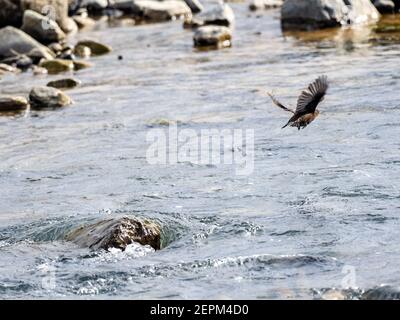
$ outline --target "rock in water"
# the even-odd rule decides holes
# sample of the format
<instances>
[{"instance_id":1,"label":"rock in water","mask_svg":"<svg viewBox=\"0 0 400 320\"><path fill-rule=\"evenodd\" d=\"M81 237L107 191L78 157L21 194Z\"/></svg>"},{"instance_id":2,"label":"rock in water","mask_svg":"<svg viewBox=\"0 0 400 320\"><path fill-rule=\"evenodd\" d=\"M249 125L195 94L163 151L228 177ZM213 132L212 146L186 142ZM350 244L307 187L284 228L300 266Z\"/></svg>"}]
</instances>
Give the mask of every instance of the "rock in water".
<instances>
[{"instance_id":1,"label":"rock in water","mask_svg":"<svg viewBox=\"0 0 400 320\"><path fill-rule=\"evenodd\" d=\"M76 87L80 85L81 83L80 81L72 78L65 78L67 79L62 79L51 81L46 85L49 87L60 89L71 89Z\"/></svg>"},{"instance_id":2,"label":"rock in water","mask_svg":"<svg viewBox=\"0 0 400 320\"><path fill-rule=\"evenodd\" d=\"M230 47L231 45L232 33L230 29L226 27L222 26L203 26L198 28L195 32L194 37L194 47L202 47L221 48Z\"/></svg>"},{"instance_id":3,"label":"rock in water","mask_svg":"<svg viewBox=\"0 0 400 320\"><path fill-rule=\"evenodd\" d=\"M93 40L82 40L84 41L79 41L75 47L82 46L90 48L92 56L93 55L103 55L111 52L112 50L113 49L109 46L98 42Z\"/></svg>"},{"instance_id":4,"label":"rock in water","mask_svg":"<svg viewBox=\"0 0 400 320\"><path fill-rule=\"evenodd\" d=\"M249 6L249 9L253 11L261 9L267 9L280 7L282 6L284 1L282 0L252 0Z\"/></svg>"},{"instance_id":5,"label":"rock in water","mask_svg":"<svg viewBox=\"0 0 400 320\"><path fill-rule=\"evenodd\" d=\"M312 30L324 28L335 27L351 24L363 24L375 22L379 19L380 15L376 8L372 4L369 0L285 0L281 10L281 16L282 28L285 30Z\"/></svg>"},{"instance_id":6,"label":"rock in water","mask_svg":"<svg viewBox=\"0 0 400 320\"><path fill-rule=\"evenodd\" d=\"M71 104L72 100L66 94L59 90L54 88L46 87L34 87L31 91L29 97L32 109L56 108L62 107Z\"/></svg>"},{"instance_id":7,"label":"rock in water","mask_svg":"<svg viewBox=\"0 0 400 320\"><path fill-rule=\"evenodd\" d=\"M203 25L216 25L229 27L233 27L235 19L234 13L232 9L229 5L222 2L218 2L208 6L208 9L196 16L196 20L201 21Z\"/></svg>"},{"instance_id":8,"label":"rock in water","mask_svg":"<svg viewBox=\"0 0 400 320\"><path fill-rule=\"evenodd\" d=\"M144 18L155 22L162 21L167 21L173 19L182 17L185 18L193 16L191 10L188 6L184 1L172 0L161 1L147 0L135 0L133 3L133 9L134 13Z\"/></svg>"},{"instance_id":9,"label":"rock in water","mask_svg":"<svg viewBox=\"0 0 400 320\"><path fill-rule=\"evenodd\" d=\"M382 286L370 289L364 292L361 297L362 300L400 300L400 287L396 287L388 285L384 285Z\"/></svg>"},{"instance_id":10,"label":"rock in water","mask_svg":"<svg viewBox=\"0 0 400 320\"><path fill-rule=\"evenodd\" d=\"M135 242L144 245L149 245L156 250L161 249L161 233L160 226L154 222L144 221L135 218L121 217L123 218L105 220L86 226L81 227L69 233L66 237L66 241L71 241L82 247L87 247L94 250L101 249L117 248L123 250L130 244Z\"/></svg>"},{"instance_id":11,"label":"rock in water","mask_svg":"<svg viewBox=\"0 0 400 320\"><path fill-rule=\"evenodd\" d=\"M22 19L22 12L20 8L20 0L0 0L0 28L4 27L8 25L15 26L15 27L20 26Z\"/></svg>"},{"instance_id":12,"label":"rock in water","mask_svg":"<svg viewBox=\"0 0 400 320\"><path fill-rule=\"evenodd\" d=\"M23 18L23 24L21 29L35 39L42 43L47 44L54 42L59 42L66 38L65 33L61 29L56 22L34 11L30 10L25 10Z\"/></svg>"},{"instance_id":13,"label":"rock in water","mask_svg":"<svg viewBox=\"0 0 400 320\"><path fill-rule=\"evenodd\" d=\"M10 26L0 29L0 57L11 57L16 55L16 53L21 54L29 54L32 50L36 50L41 53L44 58L49 59L55 58L52 51L46 47L42 45L30 36L24 32L20 30Z\"/></svg>"},{"instance_id":14,"label":"rock in water","mask_svg":"<svg viewBox=\"0 0 400 320\"><path fill-rule=\"evenodd\" d=\"M72 60L55 59L53 60L46 60L40 63L40 67L47 69L49 74L59 74L57 73L72 71L74 68L74 64Z\"/></svg>"},{"instance_id":15,"label":"rock in water","mask_svg":"<svg viewBox=\"0 0 400 320\"><path fill-rule=\"evenodd\" d=\"M29 104L26 98L22 97L4 96L0 96L0 112L10 113L11 112L18 112L26 110L28 108Z\"/></svg>"}]
</instances>

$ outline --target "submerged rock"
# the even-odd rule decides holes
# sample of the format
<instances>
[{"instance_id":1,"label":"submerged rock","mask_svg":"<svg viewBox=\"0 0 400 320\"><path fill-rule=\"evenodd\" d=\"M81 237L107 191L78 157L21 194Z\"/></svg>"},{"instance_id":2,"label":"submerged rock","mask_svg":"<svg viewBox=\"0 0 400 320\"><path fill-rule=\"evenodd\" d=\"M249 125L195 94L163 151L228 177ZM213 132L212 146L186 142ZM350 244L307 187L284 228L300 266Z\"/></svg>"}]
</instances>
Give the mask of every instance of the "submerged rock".
<instances>
[{"instance_id":1,"label":"submerged rock","mask_svg":"<svg viewBox=\"0 0 400 320\"><path fill-rule=\"evenodd\" d=\"M58 73L71 71L74 69L74 65L72 60L55 59L53 60L46 60L42 62L41 62L39 66L44 68L47 69L49 74L58 74Z\"/></svg>"},{"instance_id":2,"label":"submerged rock","mask_svg":"<svg viewBox=\"0 0 400 320\"><path fill-rule=\"evenodd\" d=\"M62 107L68 105L72 103L72 101L69 96L57 89L49 87L34 87L31 91L29 95L29 99L31 104L32 109L56 108Z\"/></svg>"},{"instance_id":3,"label":"submerged rock","mask_svg":"<svg viewBox=\"0 0 400 320\"><path fill-rule=\"evenodd\" d=\"M149 0L138 0L133 2L133 9L134 13L146 19L157 22L160 21L166 21L177 18L186 18L191 16L192 12L188 5L184 1L172 0L161 1Z\"/></svg>"},{"instance_id":4,"label":"submerged rock","mask_svg":"<svg viewBox=\"0 0 400 320\"><path fill-rule=\"evenodd\" d=\"M17 54L27 54L34 49L41 53L42 56L47 59L52 59L54 56L53 52L48 48L44 46L30 36L24 32L20 30L10 26L0 29L0 57L11 57Z\"/></svg>"},{"instance_id":5,"label":"submerged rock","mask_svg":"<svg viewBox=\"0 0 400 320\"><path fill-rule=\"evenodd\" d=\"M64 32L58 25L55 21L48 18L34 11L30 10L25 10L23 18L23 24L21 29L25 32L40 42L46 44L62 41L66 36Z\"/></svg>"},{"instance_id":6,"label":"submerged rock","mask_svg":"<svg viewBox=\"0 0 400 320\"><path fill-rule=\"evenodd\" d=\"M369 0L285 0L281 10L281 20L283 29L288 30L292 29L297 30L311 30L332 27L336 27L351 24L364 24L377 21L380 17L379 13Z\"/></svg>"},{"instance_id":7,"label":"submerged rock","mask_svg":"<svg viewBox=\"0 0 400 320\"><path fill-rule=\"evenodd\" d=\"M161 249L161 230L159 224L145 220L141 220L134 218L123 217L100 221L90 225L81 227L69 233L66 237L66 241L71 241L82 247L87 247L94 250L101 249L117 248L123 250L130 244L135 242L144 245L148 245L157 250Z\"/></svg>"},{"instance_id":8,"label":"submerged rock","mask_svg":"<svg viewBox=\"0 0 400 320\"><path fill-rule=\"evenodd\" d=\"M13 112L18 112L26 110L29 106L29 104L26 98L17 96L1 96L0 94L0 112L6 113Z\"/></svg>"},{"instance_id":9,"label":"submerged rock","mask_svg":"<svg viewBox=\"0 0 400 320\"><path fill-rule=\"evenodd\" d=\"M46 85L49 87L60 89L71 89L76 87L80 85L81 83L80 81L72 78L65 78L67 79L62 79L51 81Z\"/></svg>"},{"instance_id":10,"label":"submerged rock","mask_svg":"<svg viewBox=\"0 0 400 320\"><path fill-rule=\"evenodd\" d=\"M194 37L194 47L202 47L221 48L230 47L231 45L232 33L230 29L226 27L222 26L203 26L198 28L195 32Z\"/></svg>"},{"instance_id":11,"label":"submerged rock","mask_svg":"<svg viewBox=\"0 0 400 320\"><path fill-rule=\"evenodd\" d=\"M90 48L92 56L93 55L103 55L112 52L112 48L109 46L93 40L82 40L77 43L76 47L80 46L84 46Z\"/></svg>"},{"instance_id":12,"label":"submerged rock","mask_svg":"<svg viewBox=\"0 0 400 320\"><path fill-rule=\"evenodd\" d=\"M249 9L253 11L263 9L267 9L280 7L282 6L284 1L282 0L252 0L249 6Z\"/></svg>"}]
</instances>

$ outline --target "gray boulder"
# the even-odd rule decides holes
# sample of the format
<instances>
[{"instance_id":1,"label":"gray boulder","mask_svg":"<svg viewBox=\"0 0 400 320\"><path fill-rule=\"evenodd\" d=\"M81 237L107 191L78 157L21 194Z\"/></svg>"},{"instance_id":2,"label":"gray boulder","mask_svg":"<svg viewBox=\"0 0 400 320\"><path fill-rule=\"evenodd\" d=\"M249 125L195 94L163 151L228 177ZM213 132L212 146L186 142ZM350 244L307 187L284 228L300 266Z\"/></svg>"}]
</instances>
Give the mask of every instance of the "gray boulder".
<instances>
[{"instance_id":1,"label":"gray boulder","mask_svg":"<svg viewBox=\"0 0 400 320\"><path fill-rule=\"evenodd\" d=\"M22 30L40 42L45 44L49 44L53 42L59 42L65 39L66 35L65 34L54 20L52 20L34 11L30 10L25 10L23 18L23 24L20 30Z\"/></svg>"},{"instance_id":2,"label":"gray boulder","mask_svg":"<svg viewBox=\"0 0 400 320\"><path fill-rule=\"evenodd\" d=\"M288 30L292 29L297 30L310 30L333 27L351 24L365 24L374 22L378 20L380 16L377 10L369 0L285 0L281 10L281 20L283 29Z\"/></svg>"},{"instance_id":3,"label":"gray boulder","mask_svg":"<svg viewBox=\"0 0 400 320\"><path fill-rule=\"evenodd\" d=\"M30 36L24 32L20 30L10 26L0 29L0 58L3 58L15 56L17 54L28 54L33 50L40 54L44 57L42 58L51 59L54 57L54 53L48 48L44 46L38 42Z\"/></svg>"},{"instance_id":4,"label":"gray boulder","mask_svg":"<svg viewBox=\"0 0 400 320\"><path fill-rule=\"evenodd\" d=\"M72 100L66 94L59 90L55 88L47 87L34 87L29 94L29 98L32 109L56 108L62 107L71 104Z\"/></svg>"},{"instance_id":5,"label":"gray boulder","mask_svg":"<svg viewBox=\"0 0 400 320\"><path fill-rule=\"evenodd\" d=\"M196 16L196 20L201 22L204 25L216 25L230 27L234 25L235 18L234 13L232 9L229 5L219 1L220 2L209 3L206 10L205 10Z\"/></svg>"},{"instance_id":6,"label":"gray boulder","mask_svg":"<svg viewBox=\"0 0 400 320\"><path fill-rule=\"evenodd\" d=\"M159 225L153 222L134 218L123 217L121 218L115 218L101 221L87 226L83 226L67 234L66 239L67 241L71 241L82 247L85 247L96 250L101 249L117 248L123 250L130 244L134 243L138 243L142 245L148 245L157 250L161 249L161 230Z\"/></svg>"}]
</instances>

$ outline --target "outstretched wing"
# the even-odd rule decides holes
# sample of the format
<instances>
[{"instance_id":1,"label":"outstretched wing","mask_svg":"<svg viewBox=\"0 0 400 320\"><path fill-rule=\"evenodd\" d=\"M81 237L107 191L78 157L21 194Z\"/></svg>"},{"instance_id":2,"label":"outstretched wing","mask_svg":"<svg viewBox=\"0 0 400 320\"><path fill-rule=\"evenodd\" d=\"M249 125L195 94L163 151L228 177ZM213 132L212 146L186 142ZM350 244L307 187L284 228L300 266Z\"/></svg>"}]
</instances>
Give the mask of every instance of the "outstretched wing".
<instances>
[{"instance_id":1,"label":"outstretched wing","mask_svg":"<svg viewBox=\"0 0 400 320\"><path fill-rule=\"evenodd\" d=\"M269 96L275 105L281 108L286 111L293 113L295 112L291 109L286 107L282 104L270 93L268 93Z\"/></svg>"},{"instance_id":2,"label":"outstretched wing","mask_svg":"<svg viewBox=\"0 0 400 320\"><path fill-rule=\"evenodd\" d=\"M323 75L318 78L312 83L308 87L307 89L302 92L298 99L297 106L295 114L298 115L302 115L308 113L313 113L318 105L323 99L327 91L328 87L328 83L327 76Z\"/></svg>"}]
</instances>

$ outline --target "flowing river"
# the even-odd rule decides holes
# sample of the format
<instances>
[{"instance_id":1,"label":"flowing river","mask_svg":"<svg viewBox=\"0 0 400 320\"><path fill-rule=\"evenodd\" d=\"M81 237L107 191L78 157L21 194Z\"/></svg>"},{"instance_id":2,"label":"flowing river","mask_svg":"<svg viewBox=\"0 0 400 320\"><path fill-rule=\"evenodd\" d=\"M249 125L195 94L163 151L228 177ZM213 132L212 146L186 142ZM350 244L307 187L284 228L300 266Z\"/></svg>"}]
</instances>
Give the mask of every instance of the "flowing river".
<instances>
[{"instance_id":1,"label":"flowing river","mask_svg":"<svg viewBox=\"0 0 400 320\"><path fill-rule=\"evenodd\" d=\"M40 111L18 116L0 116L0 298L57 298L210 299L320 298L330 288L352 287L364 290L383 284L399 285L400 197L400 76L399 72L400 20L387 16L376 26L305 33L281 33L279 9L251 13L245 3L232 3L236 18L232 48L200 52L193 48L192 31L183 29L181 21L133 26L119 23L99 23L94 30L79 33L73 41L85 38L97 39L114 47L111 54L91 59L94 67L77 72L74 76L83 82L81 86L68 92L75 104L58 110ZM145 156L149 146L146 136L153 128L169 132L162 123L178 121L178 130L227 129L254 130L254 166L249 174L239 175L235 164L195 164L188 162L150 164ZM166 248L155 252L151 248L132 245L125 251L91 251L62 240L73 227L113 216L137 216L157 221L163 226ZM293 105L302 89L322 73L329 77L330 87L318 119L305 129L281 128L288 120L288 114L273 105L266 92L273 91L283 101ZM0 79L1 94L27 94L33 85L42 85L61 76L34 76L29 72ZM226 149L223 154L239 151Z\"/></svg>"}]
</instances>

